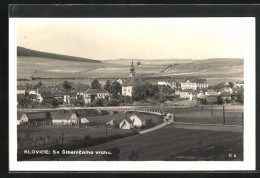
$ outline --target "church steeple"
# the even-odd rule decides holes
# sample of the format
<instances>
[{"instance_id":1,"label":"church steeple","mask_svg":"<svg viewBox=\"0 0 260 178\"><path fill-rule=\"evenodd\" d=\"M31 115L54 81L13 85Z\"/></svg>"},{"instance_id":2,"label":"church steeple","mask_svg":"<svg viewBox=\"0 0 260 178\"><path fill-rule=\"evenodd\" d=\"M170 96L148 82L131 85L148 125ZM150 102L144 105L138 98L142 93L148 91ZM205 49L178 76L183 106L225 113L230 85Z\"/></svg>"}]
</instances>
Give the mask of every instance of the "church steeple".
<instances>
[{"instance_id":1,"label":"church steeple","mask_svg":"<svg viewBox=\"0 0 260 178\"><path fill-rule=\"evenodd\" d=\"M135 77L135 69L133 65L133 59L131 65L131 66L129 74L130 77Z\"/></svg>"}]
</instances>

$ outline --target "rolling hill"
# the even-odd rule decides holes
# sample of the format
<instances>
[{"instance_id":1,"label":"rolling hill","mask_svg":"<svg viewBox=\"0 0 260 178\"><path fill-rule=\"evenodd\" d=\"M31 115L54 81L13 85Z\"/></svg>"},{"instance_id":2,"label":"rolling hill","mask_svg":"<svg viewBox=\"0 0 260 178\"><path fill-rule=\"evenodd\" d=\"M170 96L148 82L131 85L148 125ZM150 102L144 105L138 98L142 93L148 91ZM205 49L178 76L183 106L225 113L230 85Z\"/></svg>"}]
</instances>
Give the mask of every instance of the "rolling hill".
<instances>
[{"instance_id":1,"label":"rolling hill","mask_svg":"<svg viewBox=\"0 0 260 178\"><path fill-rule=\"evenodd\" d=\"M18 45L17 50L17 56L37 57L40 57L53 59L67 61L87 62L94 63L102 63L102 61L101 61L90 59L78 57L65 55L51 53L43 52L38 51L29 49L23 47L19 47Z\"/></svg>"}]
</instances>

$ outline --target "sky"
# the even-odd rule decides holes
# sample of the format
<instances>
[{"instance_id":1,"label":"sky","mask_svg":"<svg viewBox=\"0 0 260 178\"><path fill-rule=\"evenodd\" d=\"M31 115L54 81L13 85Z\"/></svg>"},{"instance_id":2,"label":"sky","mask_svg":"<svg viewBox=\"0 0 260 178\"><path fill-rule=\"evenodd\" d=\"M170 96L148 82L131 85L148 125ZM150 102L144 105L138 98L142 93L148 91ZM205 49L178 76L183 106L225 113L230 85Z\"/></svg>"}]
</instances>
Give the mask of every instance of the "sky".
<instances>
[{"instance_id":1,"label":"sky","mask_svg":"<svg viewBox=\"0 0 260 178\"><path fill-rule=\"evenodd\" d=\"M114 59L196 59L219 58L244 58L244 43L246 39L246 27L242 18L187 18L176 18L148 19L136 19L95 19L72 22L68 21L55 21L40 23L22 23L17 26L17 45L23 47L35 50L99 60Z\"/></svg>"}]
</instances>

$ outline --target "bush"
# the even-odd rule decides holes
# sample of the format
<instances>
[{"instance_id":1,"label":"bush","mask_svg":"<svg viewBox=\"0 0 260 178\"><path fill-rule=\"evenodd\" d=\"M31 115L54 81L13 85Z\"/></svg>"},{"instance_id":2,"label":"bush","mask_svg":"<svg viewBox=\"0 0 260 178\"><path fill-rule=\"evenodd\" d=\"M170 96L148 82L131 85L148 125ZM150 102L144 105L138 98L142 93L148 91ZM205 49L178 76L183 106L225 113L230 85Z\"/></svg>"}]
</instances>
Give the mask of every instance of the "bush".
<instances>
[{"instance_id":1,"label":"bush","mask_svg":"<svg viewBox=\"0 0 260 178\"><path fill-rule=\"evenodd\" d=\"M90 140L92 137L89 135L87 135L83 138L86 140Z\"/></svg>"},{"instance_id":2,"label":"bush","mask_svg":"<svg viewBox=\"0 0 260 178\"><path fill-rule=\"evenodd\" d=\"M119 101L115 99L111 99L108 103L107 106L119 106Z\"/></svg>"}]
</instances>

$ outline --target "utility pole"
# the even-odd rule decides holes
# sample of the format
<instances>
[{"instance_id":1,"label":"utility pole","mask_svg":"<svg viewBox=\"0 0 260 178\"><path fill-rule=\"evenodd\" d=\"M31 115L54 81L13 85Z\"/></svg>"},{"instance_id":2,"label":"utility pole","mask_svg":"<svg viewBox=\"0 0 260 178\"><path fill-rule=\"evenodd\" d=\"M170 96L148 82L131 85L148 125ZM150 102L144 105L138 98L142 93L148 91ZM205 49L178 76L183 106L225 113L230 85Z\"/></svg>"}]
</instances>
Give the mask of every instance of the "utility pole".
<instances>
[{"instance_id":1,"label":"utility pole","mask_svg":"<svg viewBox=\"0 0 260 178\"><path fill-rule=\"evenodd\" d=\"M225 124L225 106L223 104L223 116L224 126Z\"/></svg>"},{"instance_id":2,"label":"utility pole","mask_svg":"<svg viewBox=\"0 0 260 178\"><path fill-rule=\"evenodd\" d=\"M203 109L203 102L202 104L202 111Z\"/></svg>"},{"instance_id":3,"label":"utility pole","mask_svg":"<svg viewBox=\"0 0 260 178\"><path fill-rule=\"evenodd\" d=\"M211 105L211 116L213 116L213 105Z\"/></svg>"},{"instance_id":4,"label":"utility pole","mask_svg":"<svg viewBox=\"0 0 260 178\"><path fill-rule=\"evenodd\" d=\"M105 125L106 129L106 138L107 136L107 124Z\"/></svg>"}]
</instances>

